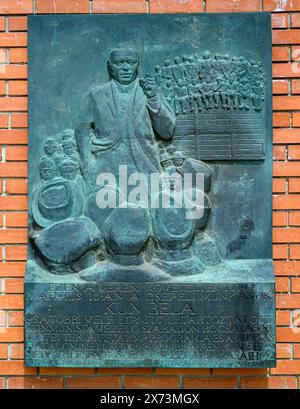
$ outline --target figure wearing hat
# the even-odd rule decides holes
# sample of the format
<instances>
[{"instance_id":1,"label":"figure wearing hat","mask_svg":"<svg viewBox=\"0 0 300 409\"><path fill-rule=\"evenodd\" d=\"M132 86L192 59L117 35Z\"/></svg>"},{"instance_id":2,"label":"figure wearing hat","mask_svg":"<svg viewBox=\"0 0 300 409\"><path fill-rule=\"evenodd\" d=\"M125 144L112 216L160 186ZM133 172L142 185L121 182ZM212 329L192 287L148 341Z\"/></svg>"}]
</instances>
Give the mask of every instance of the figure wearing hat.
<instances>
[{"instance_id":1,"label":"figure wearing hat","mask_svg":"<svg viewBox=\"0 0 300 409\"><path fill-rule=\"evenodd\" d=\"M206 193L210 191L211 187L212 170L210 166L206 165L204 162L190 158L186 158L184 154L180 151L175 151L172 158L172 162L177 172L179 172L183 178L185 173L189 173L193 174L200 173L204 174L204 192ZM193 178L193 183L195 182L195 178ZM197 186L192 186L195 187Z\"/></svg>"},{"instance_id":2,"label":"figure wearing hat","mask_svg":"<svg viewBox=\"0 0 300 409\"><path fill-rule=\"evenodd\" d=\"M63 155L61 154L59 145L56 139L52 137L48 138L47 138L44 145L44 151L45 155L44 155L43 159L50 159L55 162L56 166L57 165L63 160Z\"/></svg>"}]
</instances>

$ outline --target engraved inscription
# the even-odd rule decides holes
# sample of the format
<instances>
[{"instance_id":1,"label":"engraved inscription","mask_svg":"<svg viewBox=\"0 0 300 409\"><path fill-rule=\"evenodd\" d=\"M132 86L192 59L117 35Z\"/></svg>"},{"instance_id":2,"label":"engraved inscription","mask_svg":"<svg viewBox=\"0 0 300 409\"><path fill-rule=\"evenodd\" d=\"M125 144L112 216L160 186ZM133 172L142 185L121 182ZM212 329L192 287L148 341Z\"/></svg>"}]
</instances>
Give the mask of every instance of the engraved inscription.
<instances>
[{"instance_id":1,"label":"engraved inscription","mask_svg":"<svg viewBox=\"0 0 300 409\"><path fill-rule=\"evenodd\" d=\"M267 312L273 301L269 291L260 291L254 286L222 285L220 289L212 285L199 285L149 284L145 286L113 283L100 286L94 285L50 285L34 295L44 303L44 311L26 314L27 357L33 362L43 359L58 357L77 360L109 357L111 352L119 359L135 360L146 354L154 359L166 357L170 358L171 351L179 359L186 359L188 353L204 363L212 359L218 361L236 359L254 363L262 359L272 359L272 352L265 346L273 342L273 331L274 317L269 312L263 315L251 310L253 305L259 303ZM236 312L233 305L241 300L249 303L249 311ZM66 306L66 311L62 312L60 305ZM224 300L228 301L224 312ZM81 309L82 305L88 305L85 310ZM211 312L203 314L203 309Z\"/></svg>"}]
</instances>

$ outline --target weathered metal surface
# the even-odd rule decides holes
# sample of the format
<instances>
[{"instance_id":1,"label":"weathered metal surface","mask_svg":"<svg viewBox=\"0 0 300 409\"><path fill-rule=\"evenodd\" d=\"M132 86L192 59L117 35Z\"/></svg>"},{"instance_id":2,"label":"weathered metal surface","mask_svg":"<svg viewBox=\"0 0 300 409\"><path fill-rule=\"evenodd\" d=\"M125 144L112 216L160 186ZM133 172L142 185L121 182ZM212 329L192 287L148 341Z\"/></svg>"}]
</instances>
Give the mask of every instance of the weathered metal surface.
<instances>
[{"instance_id":1,"label":"weathered metal surface","mask_svg":"<svg viewBox=\"0 0 300 409\"><path fill-rule=\"evenodd\" d=\"M248 367L273 366L275 361L275 317L271 235L272 151L271 32L269 13L177 15L29 16L29 225L29 250L26 274L25 361L28 366L79 366ZM162 205L166 198L174 204L170 208ZM190 207L196 194L199 199L196 206ZM190 183L185 185L187 173L192 176Z\"/></svg>"}]
</instances>

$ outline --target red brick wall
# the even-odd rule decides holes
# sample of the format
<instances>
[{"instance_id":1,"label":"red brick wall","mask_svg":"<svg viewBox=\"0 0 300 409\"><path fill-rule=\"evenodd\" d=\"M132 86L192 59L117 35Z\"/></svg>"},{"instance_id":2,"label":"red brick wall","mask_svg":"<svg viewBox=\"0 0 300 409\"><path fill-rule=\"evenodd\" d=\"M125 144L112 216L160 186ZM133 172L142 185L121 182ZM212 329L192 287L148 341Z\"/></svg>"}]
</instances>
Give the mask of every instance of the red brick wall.
<instances>
[{"instance_id":1,"label":"red brick wall","mask_svg":"<svg viewBox=\"0 0 300 409\"><path fill-rule=\"evenodd\" d=\"M117 388L150 387L180 388L300 388L300 71L297 64L292 65L294 59L300 59L300 32L300 0L103 0L0 0L0 142L1 146L0 179L0 382L0 388ZM27 14L38 13L140 13L264 11L273 11L274 133L274 251L277 295L277 353L278 359L276 369L212 369L74 369L52 368L25 368L23 362L23 280L25 267L27 234L26 225L27 186L26 182L27 138Z\"/></svg>"}]
</instances>

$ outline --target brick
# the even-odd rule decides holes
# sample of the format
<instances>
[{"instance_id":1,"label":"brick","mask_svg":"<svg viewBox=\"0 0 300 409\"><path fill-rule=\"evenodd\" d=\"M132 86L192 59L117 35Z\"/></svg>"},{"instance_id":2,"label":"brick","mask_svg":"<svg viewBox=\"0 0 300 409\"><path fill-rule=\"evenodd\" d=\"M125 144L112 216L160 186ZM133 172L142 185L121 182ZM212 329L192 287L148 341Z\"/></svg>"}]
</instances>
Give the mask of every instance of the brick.
<instances>
[{"instance_id":1,"label":"brick","mask_svg":"<svg viewBox=\"0 0 300 409\"><path fill-rule=\"evenodd\" d=\"M10 359L24 359L24 344L22 343L14 343L16 344L11 343L10 346Z\"/></svg>"},{"instance_id":2,"label":"brick","mask_svg":"<svg viewBox=\"0 0 300 409\"><path fill-rule=\"evenodd\" d=\"M8 380L8 389L62 389L63 387L63 378L59 377L57 378L37 377L10 377Z\"/></svg>"},{"instance_id":3,"label":"brick","mask_svg":"<svg viewBox=\"0 0 300 409\"><path fill-rule=\"evenodd\" d=\"M146 368L148 367L142 368L124 368L120 367L122 368L97 368L96 371L97 374L106 375L115 375L113 376L120 375L149 375L153 374L153 372L152 368Z\"/></svg>"},{"instance_id":4,"label":"brick","mask_svg":"<svg viewBox=\"0 0 300 409\"><path fill-rule=\"evenodd\" d=\"M37 370L33 367L25 367L24 365L24 361L22 360L10 360L1 362L0 369L0 375L5 375L9 376L14 375L20 375L18 376L25 375L35 375Z\"/></svg>"},{"instance_id":5,"label":"brick","mask_svg":"<svg viewBox=\"0 0 300 409\"><path fill-rule=\"evenodd\" d=\"M3 244L23 243L27 243L27 230L25 229L1 229L0 232L0 243Z\"/></svg>"},{"instance_id":6,"label":"brick","mask_svg":"<svg viewBox=\"0 0 300 409\"><path fill-rule=\"evenodd\" d=\"M8 114L0 114L0 128L8 128Z\"/></svg>"},{"instance_id":7,"label":"brick","mask_svg":"<svg viewBox=\"0 0 300 409\"><path fill-rule=\"evenodd\" d=\"M217 0L219 1L211 0L206 0L206 11L209 12L251 12L260 11L260 0Z\"/></svg>"},{"instance_id":8,"label":"brick","mask_svg":"<svg viewBox=\"0 0 300 409\"><path fill-rule=\"evenodd\" d=\"M4 81L0 81L0 96L6 95L6 82L3 80Z\"/></svg>"},{"instance_id":9,"label":"brick","mask_svg":"<svg viewBox=\"0 0 300 409\"><path fill-rule=\"evenodd\" d=\"M273 229L273 242L276 243L287 243L300 242L300 228L288 228L290 229L277 227Z\"/></svg>"},{"instance_id":10,"label":"brick","mask_svg":"<svg viewBox=\"0 0 300 409\"><path fill-rule=\"evenodd\" d=\"M271 19L272 17L272 28L288 28L288 14L286 13L282 13L278 14L272 14Z\"/></svg>"},{"instance_id":11,"label":"brick","mask_svg":"<svg viewBox=\"0 0 300 409\"><path fill-rule=\"evenodd\" d=\"M211 371L209 368L180 368L180 374L183 375L210 375ZM178 375L178 368L156 368L156 374L161 375Z\"/></svg>"},{"instance_id":12,"label":"brick","mask_svg":"<svg viewBox=\"0 0 300 409\"><path fill-rule=\"evenodd\" d=\"M240 383L241 389L264 389L268 388L268 378L266 377L260 377L254 378L242 377Z\"/></svg>"},{"instance_id":13,"label":"brick","mask_svg":"<svg viewBox=\"0 0 300 409\"><path fill-rule=\"evenodd\" d=\"M3 48L0 48L0 63L4 64L8 63L7 54L7 49ZM1 71L5 70L7 69L7 65L2 65L1 67Z\"/></svg>"},{"instance_id":14,"label":"brick","mask_svg":"<svg viewBox=\"0 0 300 409\"><path fill-rule=\"evenodd\" d=\"M288 90L289 88L288 84L288 80L273 80L273 94L288 94ZM10 92L9 93L10 95L14 95Z\"/></svg>"},{"instance_id":15,"label":"brick","mask_svg":"<svg viewBox=\"0 0 300 409\"><path fill-rule=\"evenodd\" d=\"M300 10L300 0L263 0L263 10L266 11L280 12L285 11L296 11Z\"/></svg>"},{"instance_id":16,"label":"brick","mask_svg":"<svg viewBox=\"0 0 300 409\"><path fill-rule=\"evenodd\" d=\"M12 293L17 294L23 294L24 292L24 280L20 278L6 278L4 281L5 284L4 285L5 293L8 294Z\"/></svg>"},{"instance_id":17,"label":"brick","mask_svg":"<svg viewBox=\"0 0 300 409\"><path fill-rule=\"evenodd\" d=\"M274 271L276 276L300 276L300 262L294 261L275 261L274 264ZM0 265L1 267L1 262Z\"/></svg>"},{"instance_id":18,"label":"brick","mask_svg":"<svg viewBox=\"0 0 300 409\"><path fill-rule=\"evenodd\" d=\"M200 377L198 378L194 378L190 377L192 378L185 378L184 381L184 388L189 389L233 389L237 387L237 378L232 377L232 378L228 377L211 378Z\"/></svg>"},{"instance_id":19,"label":"brick","mask_svg":"<svg viewBox=\"0 0 300 409\"><path fill-rule=\"evenodd\" d=\"M66 13L70 13L74 14L79 13L89 13L90 11L89 4L89 0L67 0L69 1L63 0L36 0L36 12L39 13Z\"/></svg>"},{"instance_id":20,"label":"brick","mask_svg":"<svg viewBox=\"0 0 300 409\"><path fill-rule=\"evenodd\" d=\"M273 30L272 33L272 43L275 44L285 44L283 45L290 44L299 44L300 42L300 30L298 29L293 29L283 30L279 29L277 30Z\"/></svg>"},{"instance_id":21,"label":"brick","mask_svg":"<svg viewBox=\"0 0 300 409\"><path fill-rule=\"evenodd\" d=\"M78 389L119 389L120 387L120 378L116 377L77 377L71 378L71 377L67 379L67 387L73 389L73 388Z\"/></svg>"},{"instance_id":22,"label":"brick","mask_svg":"<svg viewBox=\"0 0 300 409\"><path fill-rule=\"evenodd\" d=\"M288 255L288 249L286 245L273 245L273 258L276 259L286 259Z\"/></svg>"},{"instance_id":23,"label":"brick","mask_svg":"<svg viewBox=\"0 0 300 409\"><path fill-rule=\"evenodd\" d=\"M17 246L6 246L6 260L11 261L15 261L26 260L27 258L27 246L21 246L15 245Z\"/></svg>"},{"instance_id":24,"label":"brick","mask_svg":"<svg viewBox=\"0 0 300 409\"><path fill-rule=\"evenodd\" d=\"M9 342L7 343L14 342L23 342L24 340L24 332L23 327L10 327L12 328L7 328L1 329L0 334L0 342Z\"/></svg>"},{"instance_id":25,"label":"brick","mask_svg":"<svg viewBox=\"0 0 300 409\"><path fill-rule=\"evenodd\" d=\"M6 227L27 227L28 223L27 216L27 212L7 212L6 215Z\"/></svg>"},{"instance_id":26,"label":"brick","mask_svg":"<svg viewBox=\"0 0 300 409\"><path fill-rule=\"evenodd\" d=\"M300 294L295 293L293 294L278 294L276 297L276 302L277 308L282 309L296 309L296 308L300 309ZM285 342L290 340L282 340L282 342ZM300 334L299 332L299 336L300 338Z\"/></svg>"},{"instance_id":27,"label":"brick","mask_svg":"<svg viewBox=\"0 0 300 409\"><path fill-rule=\"evenodd\" d=\"M0 47L22 47L27 46L27 33L19 32L8 33L4 32L6 33L0 33Z\"/></svg>"},{"instance_id":28,"label":"brick","mask_svg":"<svg viewBox=\"0 0 300 409\"><path fill-rule=\"evenodd\" d=\"M31 0L1 0L0 7L0 14L29 14L33 13L33 1Z\"/></svg>"},{"instance_id":29,"label":"brick","mask_svg":"<svg viewBox=\"0 0 300 409\"><path fill-rule=\"evenodd\" d=\"M150 13L181 13L202 12L203 10L202 0L184 0L186 1L178 0L150 0L149 7Z\"/></svg>"},{"instance_id":30,"label":"brick","mask_svg":"<svg viewBox=\"0 0 300 409\"><path fill-rule=\"evenodd\" d=\"M126 377L125 380L125 388L132 389L134 388L139 389L172 389L179 388L179 381L178 377Z\"/></svg>"},{"instance_id":31,"label":"brick","mask_svg":"<svg viewBox=\"0 0 300 409\"><path fill-rule=\"evenodd\" d=\"M287 224L287 212L273 212L273 226L286 226ZM6 224L8 227L7 223L7 219L8 213L6 216Z\"/></svg>"},{"instance_id":32,"label":"brick","mask_svg":"<svg viewBox=\"0 0 300 409\"><path fill-rule=\"evenodd\" d=\"M276 320L277 326L289 326L290 324L290 319L291 321L290 315L290 311L278 310L276 312Z\"/></svg>"},{"instance_id":33,"label":"brick","mask_svg":"<svg viewBox=\"0 0 300 409\"><path fill-rule=\"evenodd\" d=\"M284 61L289 61L290 57L290 48L286 46L273 46L272 49L272 59L274 62L279 61L283 62Z\"/></svg>"},{"instance_id":34,"label":"brick","mask_svg":"<svg viewBox=\"0 0 300 409\"><path fill-rule=\"evenodd\" d=\"M286 179L284 178L274 178L273 181L273 192L276 193L284 193L286 190Z\"/></svg>"},{"instance_id":35,"label":"brick","mask_svg":"<svg viewBox=\"0 0 300 409\"><path fill-rule=\"evenodd\" d=\"M244 389L291 389L295 388L295 380L293 377L281 376L272 376L268 378L242 378L241 381L241 388Z\"/></svg>"},{"instance_id":36,"label":"brick","mask_svg":"<svg viewBox=\"0 0 300 409\"><path fill-rule=\"evenodd\" d=\"M0 17L0 31L5 31L6 28L5 17Z\"/></svg>"},{"instance_id":37,"label":"brick","mask_svg":"<svg viewBox=\"0 0 300 409\"><path fill-rule=\"evenodd\" d=\"M294 358L299 359L300 357L300 344L295 344L294 347Z\"/></svg>"},{"instance_id":38,"label":"brick","mask_svg":"<svg viewBox=\"0 0 300 409\"><path fill-rule=\"evenodd\" d=\"M293 293L297 292L295 293L300 293L300 278L292 278L291 281L291 290Z\"/></svg>"},{"instance_id":39,"label":"brick","mask_svg":"<svg viewBox=\"0 0 300 409\"><path fill-rule=\"evenodd\" d=\"M289 192L292 193L300 192L300 178L289 178Z\"/></svg>"},{"instance_id":40,"label":"brick","mask_svg":"<svg viewBox=\"0 0 300 409\"><path fill-rule=\"evenodd\" d=\"M24 325L24 312L22 311L8 311L8 323L9 327L19 327Z\"/></svg>"},{"instance_id":41,"label":"brick","mask_svg":"<svg viewBox=\"0 0 300 409\"><path fill-rule=\"evenodd\" d=\"M40 374L43 375L93 375L94 373L94 369L92 368L63 368L47 367L44 367L40 368Z\"/></svg>"},{"instance_id":42,"label":"brick","mask_svg":"<svg viewBox=\"0 0 300 409\"><path fill-rule=\"evenodd\" d=\"M289 145L288 150L288 159L291 160L299 160L300 158L300 145Z\"/></svg>"},{"instance_id":43,"label":"brick","mask_svg":"<svg viewBox=\"0 0 300 409\"><path fill-rule=\"evenodd\" d=\"M291 63L273 63L272 68L273 78L285 78L300 77L300 67L299 62L295 62Z\"/></svg>"},{"instance_id":44,"label":"brick","mask_svg":"<svg viewBox=\"0 0 300 409\"><path fill-rule=\"evenodd\" d=\"M300 127L300 113L295 112L293 113L292 114L292 126L295 127Z\"/></svg>"},{"instance_id":45,"label":"brick","mask_svg":"<svg viewBox=\"0 0 300 409\"><path fill-rule=\"evenodd\" d=\"M275 162L274 165L273 169L273 173L275 177L284 176L300 176L300 164L291 162L289 163L279 162Z\"/></svg>"},{"instance_id":46,"label":"brick","mask_svg":"<svg viewBox=\"0 0 300 409\"><path fill-rule=\"evenodd\" d=\"M291 226L300 226L300 212L295 212L291 211L290 213L289 211L288 224Z\"/></svg>"},{"instance_id":47,"label":"brick","mask_svg":"<svg viewBox=\"0 0 300 409\"><path fill-rule=\"evenodd\" d=\"M6 193L11 194L26 194L28 190L28 185L27 180L23 179L7 179L6 182ZM8 217L9 219L9 215L7 215Z\"/></svg>"},{"instance_id":48,"label":"brick","mask_svg":"<svg viewBox=\"0 0 300 409\"><path fill-rule=\"evenodd\" d=\"M286 158L286 149L285 145L274 145L273 148L273 159L276 160L283 160L283 162Z\"/></svg>"},{"instance_id":49,"label":"brick","mask_svg":"<svg viewBox=\"0 0 300 409\"><path fill-rule=\"evenodd\" d=\"M6 160L9 161L26 161L28 156L28 151L27 146L7 146L6 149Z\"/></svg>"},{"instance_id":50,"label":"brick","mask_svg":"<svg viewBox=\"0 0 300 409\"><path fill-rule=\"evenodd\" d=\"M10 63L26 63L28 60L27 48L11 48L10 51Z\"/></svg>"},{"instance_id":51,"label":"brick","mask_svg":"<svg viewBox=\"0 0 300 409\"><path fill-rule=\"evenodd\" d=\"M280 375L287 374L299 374L300 370L300 360L277 360L276 368L271 368L270 370L271 374L276 375L276 374Z\"/></svg>"},{"instance_id":52,"label":"brick","mask_svg":"<svg viewBox=\"0 0 300 409\"><path fill-rule=\"evenodd\" d=\"M10 144L27 144L28 140L28 131L26 130L17 129L13 130L0 130L0 143L3 144L9 145Z\"/></svg>"},{"instance_id":53,"label":"brick","mask_svg":"<svg viewBox=\"0 0 300 409\"><path fill-rule=\"evenodd\" d=\"M219 368L215 368L217 369L213 369L213 375L222 375L235 376L254 375L266 375L267 370L264 368L235 368L229 369Z\"/></svg>"},{"instance_id":54,"label":"brick","mask_svg":"<svg viewBox=\"0 0 300 409\"><path fill-rule=\"evenodd\" d=\"M147 11L146 0L128 0L124 1L114 0L93 0L93 13L146 13Z\"/></svg>"},{"instance_id":55,"label":"brick","mask_svg":"<svg viewBox=\"0 0 300 409\"><path fill-rule=\"evenodd\" d=\"M27 265L23 262L3 262L1 263L0 264L0 277L12 277L10 276L17 277L24 277L25 269L25 265Z\"/></svg>"},{"instance_id":56,"label":"brick","mask_svg":"<svg viewBox=\"0 0 300 409\"><path fill-rule=\"evenodd\" d=\"M284 128L282 129L274 129L274 142L275 144L292 143L296 143L300 142L300 129L294 128L296 129L290 128Z\"/></svg>"},{"instance_id":57,"label":"brick","mask_svg":"<svg viewBox=\"0 0 300 409\"><path fill-rule=\"evenodd\" d=\"M23 96L21 95L26 95L28 94L28 90L27 85L28 87L27 81L9 81L8 93L13 96L18 95Z\"/></svg>"},{"instance_id":58,"label":"brick","mask_svg":"<svg viewBox=\"0 0 300 409\"><path fill-rule=\"evenodd\" d=\"M274 195L273 198L273 209L279 210L292 209L300 209L300 198L296 195L277 195L279 196Z\"/></svg>"},{"instance_id":59,"label":"brick","mask_svg":"<svg viewBox=\"0 0 300 409\"><path fill-rule=\"evenodd\" d=\"M276 292L281 293L287 293L289 290L289 278L285 277L278 277L275 282Z\"/></svg>"},{"instance_id":60,"label":"brick","mask_svg":"<svg viewBox=\"0 0 300 409\"><path fill-rule=\"evenodd\" d=\"M13 17L9 17L8 20L8 27L9 31L27 31L27 25L28 27L27 21L27 17L15 16Z\"/></svg>"},{"instance_id":61,"label":"brick","mask_svg":"<svg viewBox=\"0 0 300 409\"><path fill-rule=\"evenodd\" d=\"M27 163L17 162L13 162L11 163L0 163L0 177L23 177L27 176Z\"/></svg>"},{"instance_id":62,"label":"brick","mask_svg":"<svg viewBox=\"0 0 300 409\"><path fill-rule=\"evenodd\" d=\"M22 309L24 305L23 304L23 297L20 295L0 295L0 309L12 309L10 310Z\"/></svg>"},{"instance_id":63,"label":"brick","mask_svg":"<svg viewBox=\"0 0 300 409\"><path fill-rule=\"evenodd\" d=\"M292 94L299 94L300 92L300 80L292 80Z\"/></svg>"},{"instance_id":64,"label":"brick","mask_svg":"<svg viewBox=\"0 0 300 409\"><path fill-rule=\"evenodd\" d=\"M2 311L1 309L0 314L0 327L6 326L6 311Z\"/></svg>"},{"instance_id":65,"label":"brick","mask_svg":"<svg viewBox=\"0 0 300 409\"><path fill-rule=\"evenodd\" d=\"M0 110L3 111L27 111L27 98L25 97L1 97L0 100Z\"/></svg>"},{"instance_id":66,"label":"brick","mask_svg":"<svg viewBox=\"0 0 300 409\"><path fill-rule=\"evenodd\" d=\"M299 335L300 331L300 310L298 309L294 311L292 311L292 327L293 332L298 333ZM295 328L296 327L298 328Z\"/></svg>"},{"instance_id":67,"label":"brick","mask_svg":"<svg viewBox=\"0 0 300 409\"><path fill-rule=\"evenodd\" d=\"M26 79L27 77L27 65L5 65L5 70L1 70L0 73L0 79ZM12 111L15 109L8 109L8 111ZM11 102L14 98L10 98ZM5 110L1 108L2 111ZM18 108L14 110L19 110ZM3 100L3 98L0 99ZM6 103L8 102L7 100Z\"/></svg>"},{"instance_id":68,"label":"brick","mask_svg":"<svg viewBox=\"0 0 300 409\"><path fill-rule=\"evenodd\" d=\"M11 127L14 128L27 128L28 126L28 117L27 113L12 113L11 116ZM27 142L27 139L26 140Z\"/></svg>"}]
</instances>

